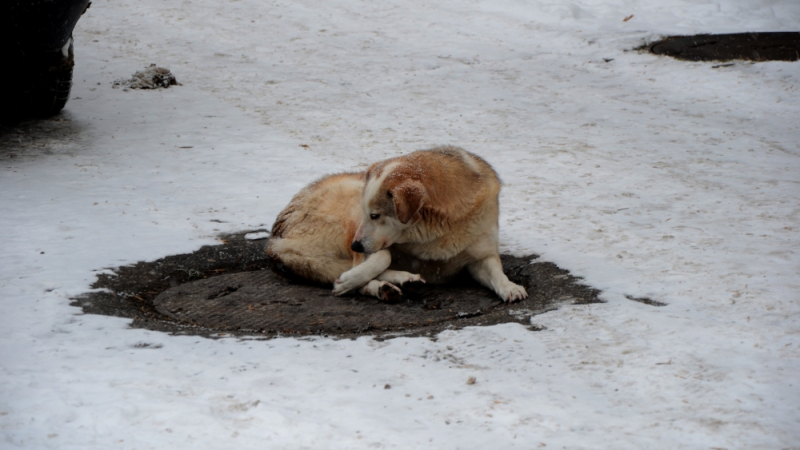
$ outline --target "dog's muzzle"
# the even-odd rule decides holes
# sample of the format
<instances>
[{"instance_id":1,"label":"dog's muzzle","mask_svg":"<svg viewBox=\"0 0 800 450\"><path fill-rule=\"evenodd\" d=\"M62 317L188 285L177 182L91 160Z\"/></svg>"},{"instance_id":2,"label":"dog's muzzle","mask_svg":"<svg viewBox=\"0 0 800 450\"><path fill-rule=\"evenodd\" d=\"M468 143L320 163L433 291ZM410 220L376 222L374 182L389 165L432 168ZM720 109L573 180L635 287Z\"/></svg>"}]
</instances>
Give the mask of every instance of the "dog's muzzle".
<instances>
[{"instance_id":1,"label":"dog's muzzle","mask_svg":"<svg viewBox=\"0 0 800 450\"><path fill-rule=\"evenodd\" d=\"M351 250L358 253L364 253L365 251L364 247L360 241L354 241L351 245Z\"/></svg>"}]
</instances>

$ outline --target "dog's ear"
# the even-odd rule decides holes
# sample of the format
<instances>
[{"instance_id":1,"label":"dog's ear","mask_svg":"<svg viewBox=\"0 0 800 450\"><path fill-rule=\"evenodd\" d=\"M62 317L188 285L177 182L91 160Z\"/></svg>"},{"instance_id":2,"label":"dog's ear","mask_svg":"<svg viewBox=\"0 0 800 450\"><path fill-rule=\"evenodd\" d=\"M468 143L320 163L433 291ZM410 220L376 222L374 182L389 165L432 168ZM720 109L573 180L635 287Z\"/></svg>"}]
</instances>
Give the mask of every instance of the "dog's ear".
<instances>
[{"instance_id":1,"label":"dog's ear","mask_svg":"<svg viewBox=\"0 0 800 450\"><path fill-rule=\"evenodd\" d=\"M427 199L427 194L423 185L418 182L408 182L396 186L392 189L388 191L388 195L393 199L398 220L403 224L407 224L421 208Z\"/></svg>"}]
</instances>

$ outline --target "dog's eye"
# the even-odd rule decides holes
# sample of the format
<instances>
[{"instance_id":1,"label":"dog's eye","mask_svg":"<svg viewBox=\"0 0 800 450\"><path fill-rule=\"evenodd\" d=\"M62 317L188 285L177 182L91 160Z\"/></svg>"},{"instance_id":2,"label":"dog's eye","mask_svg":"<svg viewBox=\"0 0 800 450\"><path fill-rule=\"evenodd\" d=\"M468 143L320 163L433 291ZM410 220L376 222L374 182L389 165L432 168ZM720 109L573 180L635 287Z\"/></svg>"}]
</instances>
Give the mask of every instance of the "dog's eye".
<instances>
[{"instance_id":1,"label":"dog's eye","mask_svg":"<svg viewBox=\"0 0 800 450\"><path fill-rule=\"evenodd\" d=\"M370 219L375 220L379 219L380 215L378 214L370 214Z\"/></svg>"},{"instance_id":2,"label":"dog's eye","mask_svg":"<svg viewBox=\"0 0 800 450\"><path fill-rule=\"evenodd\" d=\"M393 195L391 191L387 191L387 194L389 198L393 198Z\"/></svg>"}]
</instances>

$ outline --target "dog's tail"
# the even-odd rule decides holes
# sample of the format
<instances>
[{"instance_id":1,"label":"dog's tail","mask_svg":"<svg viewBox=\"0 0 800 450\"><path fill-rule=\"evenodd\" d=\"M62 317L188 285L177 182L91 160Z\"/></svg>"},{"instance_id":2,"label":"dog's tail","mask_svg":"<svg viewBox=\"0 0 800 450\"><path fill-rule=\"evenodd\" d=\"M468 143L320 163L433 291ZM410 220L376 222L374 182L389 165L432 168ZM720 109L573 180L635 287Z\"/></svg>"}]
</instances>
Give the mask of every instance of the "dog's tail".
<instances>
[{"instance_id":1,"label":"dog's tail","mask_svg":"<svg viewBox=\"0 0 800 450\"><path fill-rule=\"evenodd\" d=\"M291 204L281 212L276 219L273 225L270 236L273 239L277 239L284 238L285 233L289 228L292 222L292 216L298 212L293 208Z\"/></svg>"}]
</instances>

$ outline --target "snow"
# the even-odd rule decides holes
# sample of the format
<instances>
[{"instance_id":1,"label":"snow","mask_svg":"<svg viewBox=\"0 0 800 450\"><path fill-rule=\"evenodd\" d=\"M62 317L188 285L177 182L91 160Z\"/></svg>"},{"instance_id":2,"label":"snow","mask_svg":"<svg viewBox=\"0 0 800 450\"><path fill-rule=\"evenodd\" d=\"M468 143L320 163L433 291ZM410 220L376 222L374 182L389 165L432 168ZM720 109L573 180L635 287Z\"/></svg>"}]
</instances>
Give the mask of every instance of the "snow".
<instances>
[{"instance_id":1,"label":"snow","mask_svg":"<svg viewBox=\"0 0 800 450\"><path fill-rule=\"evenodd\" d=\"M800 73L797 62L746 63L712 69L712 63L683 62L629 50L664 35L707 32L798 31L800 5L795 1L569 1L329 2L95 0L75 31L75 85L64 115L75 134L45 139L46 151L22 146L0 165L3 242L0 254L0 448L285 448L289 449L456 448L791 448L800 445L800 327L799 323ZM269 229L276 214L301 187L326 173L364 168L375 160L440 144L459 145L486 158L502 176L501 250L517 254L539 253L603 291L606 304L567 307L533 318L547 329L535 333L513 324L445 332L436 339L403 338L386 341L281 338L267 341L187 337L129 328L127 319L82 314L69 299L89 290L96 275L125 264L196 250L224 232ZM111 83L153 63L169 68L184 85L156 91L113 90ZM669 305L655 308L625 298L646 296Z\"/></svg>"}]
</instances>

